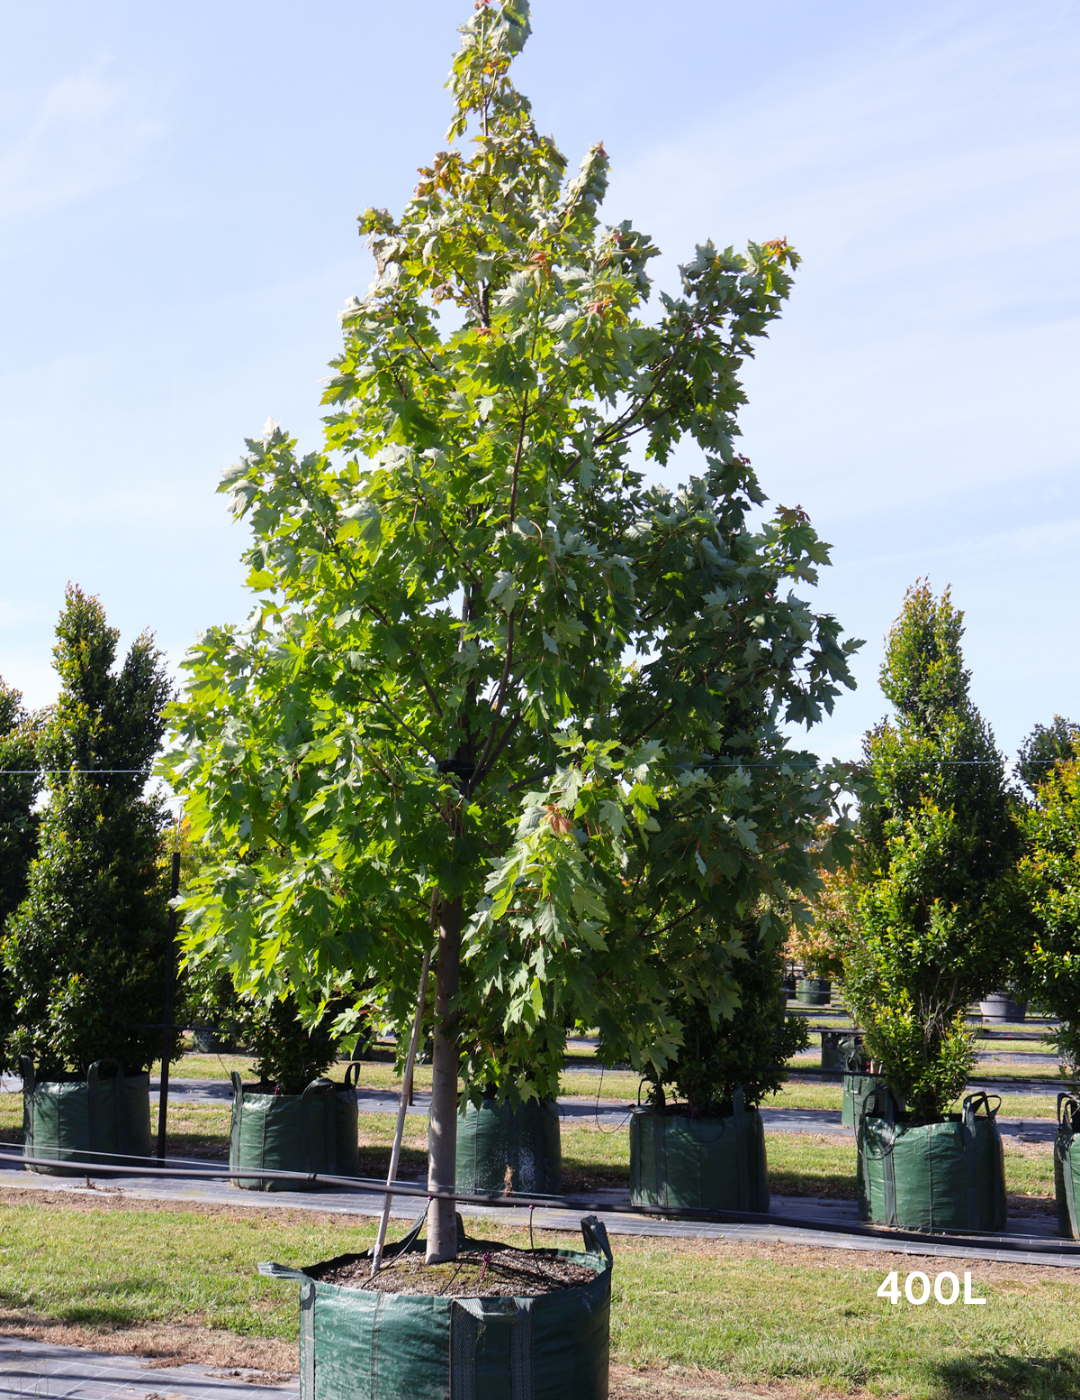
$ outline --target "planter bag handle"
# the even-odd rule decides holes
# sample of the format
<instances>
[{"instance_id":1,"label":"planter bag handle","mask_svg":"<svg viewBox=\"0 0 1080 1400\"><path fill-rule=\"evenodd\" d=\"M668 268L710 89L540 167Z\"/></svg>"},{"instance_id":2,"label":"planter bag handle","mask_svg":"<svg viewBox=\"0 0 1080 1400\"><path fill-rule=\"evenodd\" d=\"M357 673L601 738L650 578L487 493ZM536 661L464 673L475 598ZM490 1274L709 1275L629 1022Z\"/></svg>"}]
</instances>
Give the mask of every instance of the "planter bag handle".
<instances>
[{"instance_id":1,"label":"planter bag handle","mask_svg":"<svg viewBox=\"0 0 1080 1400\"><path fill-rule=\"evenodd\" d=\"M962 1109L965 1114L970 1104L972 1114L976 1114L980 1108L984 1108L988 1118L994 1118L1000 1110L1002 1101L1000 1096L988 1094L984 1091L966 1097L963 1102ZM991 1107L990 1102L991 1098L996 1099L995 1107Z\"/></svg>"},{"instance_id":2,"label":"planter bag handle","mask_svg":"<svg viewBox=\"0 0 1080 1400\"><path fill-rule=\"evenodd\" d=\"M100 1095L99 1080L101 1067L105 1065L116 1066L115 1089L117 1139L118 1154L124 1155L127 1149L125 1077L121 1063L114 1058L105 1058L92 1063L87 1073L88 1105L88 1140L91 1153L101 1154L100 1105Z\"/></svg>"},{"instance_id":3,"label":"planter bag handle","mask_svg":"<svg viewBox=\"0 0 1080 1400\"><path fill-rule=\"evenodd\" d=\"M1060 1092L1057 1097L1057 1122L1059 1128L1074 1135L1080 1133L1080 1101L1072 1094L1065 1092Z\"/></svg>"},{"instance_id":4,"label":"planter bag handle","mask_svg":"<svg viewBox=\"0 0 1080 1400\"><path fill-rule=\"evenodd\" d=\"M967 1197L967 1217L968 1229L979 1230L979 1198L976 1117L978 1109L985 1108L987 1119L992 1122L1002 1102L998 1096L997 1106L991 1109L988 1095L984 1092L965 1097L962 1107L962 1130L965 1158Z\"/></svg>"},{"instance_id":5,"label":"planter bag handle","mask_svg":"<svg viewBox=\"0 0 1080 1400\"><path fill-rule=\"evenodd\" d=\"M258 1273L262 1276L279 1280L285 1280L303 1282L308 1278L303 1271L271 1261L261 1262L257 1265Z\"/></svg>"},{"instance_id":6,"label":"planter bag handle","mask_svg":"<svg viewBox=\"0 0 1080 1400\"><path fill-rule=\"evenodd\" d=\"M36 1083L35 1068L32 1059L26 1056L20 1056L19 1064L23 1087L24 1129L24 1153L28 1156L36 1155L34 1147L34 1094Z\"/></svg>"},{"instance_id":7,"label":"planter bag handle","mask_svg":"<svg viewBox=\"0 0 1080 1400\"><path fill-rule=\"evenodd\" d=\"M342 1088L346 1090L351 1089L355 1091L358 1085L361 1066L361 1062L353 1060L347 1063L343 1080ZM353 1076L350 1082L350 1075Z\"/></svg>"},{"instance_id":8,"label":"planter bag handle","mask_svg":"<svg viewBox=\"0 0 1080 1400\"><path fill-rule=\"evenodd\" d=\"M887 1090L889 1116L878 1120L883 1126L878 1130L883 1139L882 1151L872 1158L881 1162L885 1217L885 1224L891 1227L896 1225L896 1186L894 1152L895 1140L895 1124L891 1110L892 1104L891 1090ZM869 1195L870 1176L868 1164L872 1159L866 1140L866 1124L868 1115L863 1114L859 1119L857 1144L862 1166L863 1178Z\"/></svg>"},{"instance_id":9,"label":"planter bag handle","mask_svg":"<svg viewBox=\"0 0 1080 1400\"><path fill-rule=\"evenodd\" d=\"M478 1341L489 1326L504 1325L509 1326L510 1368L510 1387L508 1400L534 1400L533 1353L533 1298L452 1298L450 1310L450 1400L476 1400L475 1354Z\"/></svg>"},{"instance_id":10,"label":"planter bag handle","mask_svg":"<svg viewBox=\"0 0 1080 1400\"><path fill-rule=\"evenodd\" d=\"M333 1082L323 1078L318 1078L310 1083L301 1094L301 1104L306 1142L307 1170L313 1176L317 1171L313 1160L315 1149L315 1136L312 1122L315 1099L322 1099L324 1108L323 1119L324 1138L323 1173L331 1175L336 1174L337 1163L336 1140L336 1098L337 1086Z\"/></svg>"},{"instance_id":11,"label":"planter bag handle","mask_svg":"<svg viewBox=\"0 0 1080 1400\"><path fill-rule=\"evenodd\" d=\"M613 1255L604 1223L594 1214L581 1219L581 1229L586 1252L595 1254L602 1253L606 1260L609 1270L613 1265Z\"/></svg>"}]
</instances>

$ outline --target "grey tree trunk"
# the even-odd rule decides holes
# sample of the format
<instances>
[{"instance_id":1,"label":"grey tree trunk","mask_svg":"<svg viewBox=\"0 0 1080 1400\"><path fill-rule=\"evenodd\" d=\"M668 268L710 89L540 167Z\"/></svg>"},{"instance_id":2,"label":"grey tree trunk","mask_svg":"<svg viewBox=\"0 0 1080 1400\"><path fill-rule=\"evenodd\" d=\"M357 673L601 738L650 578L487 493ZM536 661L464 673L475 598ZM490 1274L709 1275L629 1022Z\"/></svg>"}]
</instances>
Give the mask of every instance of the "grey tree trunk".
<instances>
[{"instance_id":1,"label":"grey tree trunk","mask_svg":"<svg viewBox=\"0 0 1080 1400\"><path fill-rule=\"evenodd\" d=\"M463 916L462 900L441 905L437 958L432 1090L429 1133L429 1190L454 1190L455 1170L459 1059L456 1024L450 1012L458 990ZM429 1202L426 1222L427 1262L431 1263L454 1259L458 1252L455 1201L434 1199Z\"/></svg>"}]
</instances>

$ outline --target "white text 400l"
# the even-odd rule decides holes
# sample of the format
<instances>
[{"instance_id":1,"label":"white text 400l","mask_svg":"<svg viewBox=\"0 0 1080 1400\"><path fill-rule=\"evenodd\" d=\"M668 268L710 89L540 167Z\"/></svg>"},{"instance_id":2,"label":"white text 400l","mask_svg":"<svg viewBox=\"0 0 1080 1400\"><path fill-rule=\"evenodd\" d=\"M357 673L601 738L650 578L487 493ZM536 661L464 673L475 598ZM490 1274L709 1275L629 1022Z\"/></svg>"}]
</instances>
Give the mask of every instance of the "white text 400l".
<instances>
[{"instance_id":1,"label":"white text 400l","mask_svg":"<svg viewBox=\"0 0 1080 1400\"><path fill-rule=\"evenodd\" d=\"M935 1274L932 1285L928 1275L920 1271L915 1271L906 1275L902 1293L909 1303L919 1307L928 1302L931 1296L940 1304L948 1306L960 1301L961 1287L957 1274L947 1271ZM897 1271L891 1271L877 1290L877 1296L885 1298L893 1305L900 1303L901 1289ZM973 1296L971 1273L965 1272L963 1278L963 1304L968 1305L984 1305L987 1299Z\"/></svg>"}]
</instances>

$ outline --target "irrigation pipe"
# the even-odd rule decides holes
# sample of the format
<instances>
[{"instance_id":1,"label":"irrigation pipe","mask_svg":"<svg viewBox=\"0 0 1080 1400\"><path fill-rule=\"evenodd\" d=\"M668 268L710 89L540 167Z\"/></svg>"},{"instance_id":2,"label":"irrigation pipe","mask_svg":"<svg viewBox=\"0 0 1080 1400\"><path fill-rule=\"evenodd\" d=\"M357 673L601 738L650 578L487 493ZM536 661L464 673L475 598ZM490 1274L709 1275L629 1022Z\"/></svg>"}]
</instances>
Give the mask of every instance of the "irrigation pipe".
<instances>
[{"instance_id":1,"label":"irrigation pipe","mask_svg":"<svg viewBox=\"0 0 1080 1400\"><path fill-rule=\"evenodd\" d=\"M924 1232L880 1229L860 1224L837 1223L808 1218L735 1211L699 1211L673 1207L640 1207L611 1204L579 1196L554 1196L534 1194L471 1194L431 1189L419 1183L394 1181L392 1195L430 1199L449 1199L463 1204L503 1208L516 1206L592 1212L641 1218L645 1216L706 1223L764 1225L876 1240L886 1247L889 1242L951 1244L972 1248L996 1248L1006 1252L1056 1255L1076 1260L1076 1267L1080 1268L1080 1242L1051 1241L1039 1236L1005 1236L986 1233ZM105 1164L71 1159L60 1162L54 1158L26 1157L0 1149L0 1161L18 1162L28 1166L42 1166L74 1175L98 1175L206 1180L221 1179L257 1179L294 1182L310 1188L319 1185L346 1188L353 1193L384 1194L388 1184L375 1179L264 1169L233 1169L210 1167L173 1169Z\"/></svg>"}]
</instances>

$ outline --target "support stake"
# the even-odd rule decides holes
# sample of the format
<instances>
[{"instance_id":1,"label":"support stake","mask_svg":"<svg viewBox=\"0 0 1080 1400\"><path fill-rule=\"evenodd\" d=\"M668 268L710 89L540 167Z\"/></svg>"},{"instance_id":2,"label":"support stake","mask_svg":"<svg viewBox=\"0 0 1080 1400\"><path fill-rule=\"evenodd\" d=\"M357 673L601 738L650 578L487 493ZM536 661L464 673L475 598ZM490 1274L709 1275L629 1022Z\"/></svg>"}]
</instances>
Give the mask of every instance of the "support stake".
<instances>
[{"instance_id":1,"label":"support stake","mask_svg":"<svg viewBox=\"0 0 1080 1400\"><path fill-rule=\"evenodd\" d=\"M176 969L176 910L172 903L178 894L181 859L178 844L172 855L171 885L169 921L169 937L166 966L165 1005L163 1021L158 1123L156 1155L158 1162L163 1164L165 1159L170 1058L172 1049L173 1009Z\"/></svg>"},{"instance_id":2,"label":"support stake","mask_svg":"<svg viewBox=\"0 0 1080 1400\"><path fill-rule=\"evenodd\" d=\"M425 1000L426 988L432 955L430 948L424 957L416 1009L403 1080L390 1164L387 1179L387 1190L374 1249L370 1276L374 1277L380 1265L387 1231L393 1193L391 1188L396 1179L407 1109L412 1100L412 1080Z\"/></svg>"}]
</instances>

